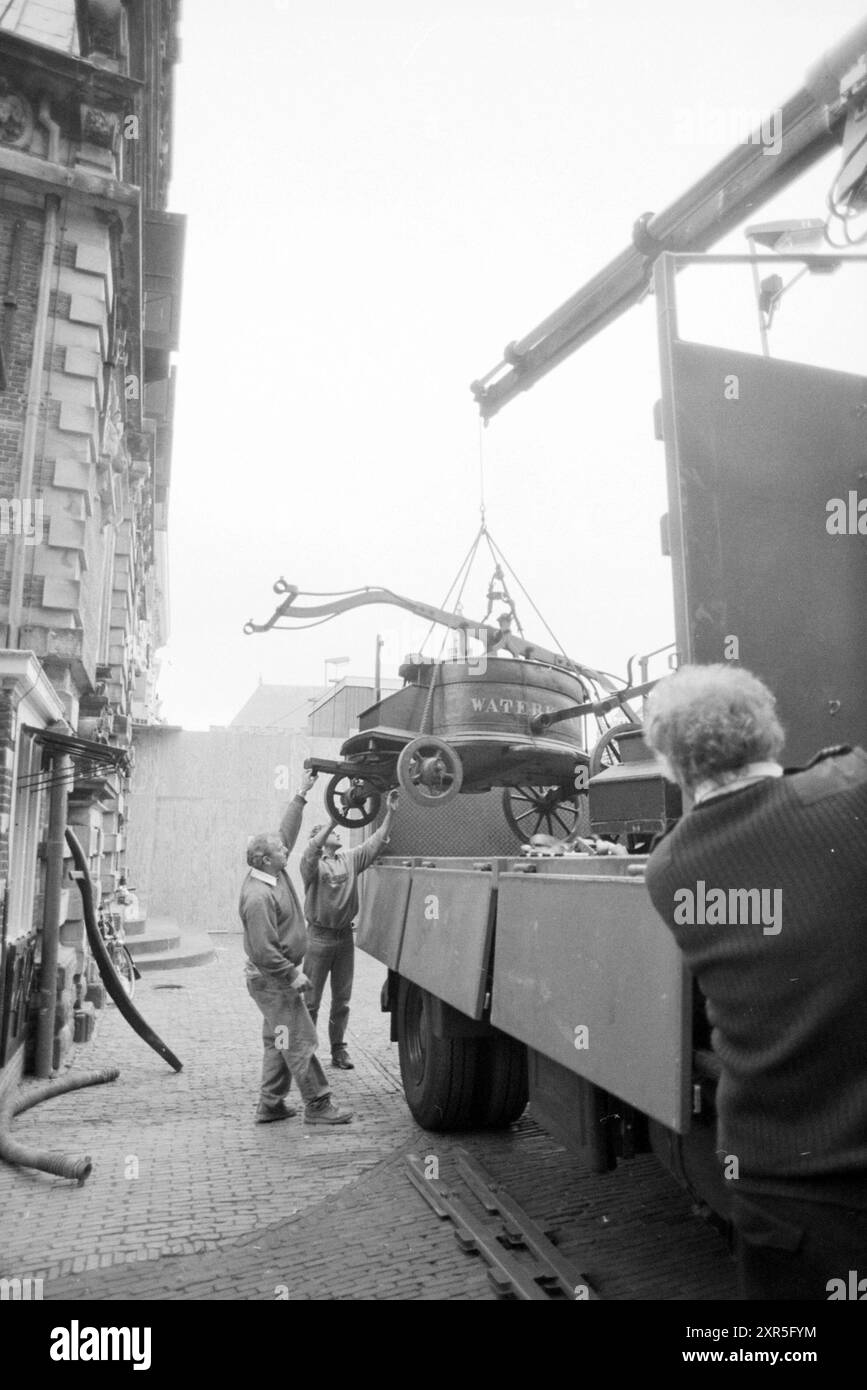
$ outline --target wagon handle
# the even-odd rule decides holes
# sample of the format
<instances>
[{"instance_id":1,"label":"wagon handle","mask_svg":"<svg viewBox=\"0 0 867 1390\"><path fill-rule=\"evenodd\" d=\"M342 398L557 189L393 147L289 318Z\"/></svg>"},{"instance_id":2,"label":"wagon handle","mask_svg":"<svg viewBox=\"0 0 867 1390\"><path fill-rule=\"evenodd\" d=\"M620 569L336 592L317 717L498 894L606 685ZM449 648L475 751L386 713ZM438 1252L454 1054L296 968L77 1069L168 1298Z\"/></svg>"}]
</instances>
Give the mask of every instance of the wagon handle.
<instances>
[{"instance_id":1,"label":"wagon handle","mask_svg":"<svg viewBox=\"0 0 867 1390\"><path fill-rule=\"evenodd\" d=\"M274 593L288 595L264 624L256 624L250 619L244 624L243 631L245 635L271 630L281 617L285 616L299 593L298 587L290 584L282 577L273 584Z\"/></svg>"},{"instance_id":2,"label":"wagon handle","mask_svg":"<svg viewBox=\"0 0 867 1390\"><path fill-rule=\"evenodd\" d=\"M298 620L327 619L364 605L385 604L400 607L416 615L453 630L484 635L488 652L499 649L515 656L537 661L568 671L604 691L614 692L613 680L605 673L503 631L452 612L410 599L384 588L367 588L335 595L316 595L301 591L281 578L274 585L275 592L289 595L264 624L257 624L250 620L243 626L246 635L271 630L295 630L279 625L280 618L288 616ZM324 604L293 606L297 596L306 597L326 597L330 600Z\"/></svg>"}]
</instances>

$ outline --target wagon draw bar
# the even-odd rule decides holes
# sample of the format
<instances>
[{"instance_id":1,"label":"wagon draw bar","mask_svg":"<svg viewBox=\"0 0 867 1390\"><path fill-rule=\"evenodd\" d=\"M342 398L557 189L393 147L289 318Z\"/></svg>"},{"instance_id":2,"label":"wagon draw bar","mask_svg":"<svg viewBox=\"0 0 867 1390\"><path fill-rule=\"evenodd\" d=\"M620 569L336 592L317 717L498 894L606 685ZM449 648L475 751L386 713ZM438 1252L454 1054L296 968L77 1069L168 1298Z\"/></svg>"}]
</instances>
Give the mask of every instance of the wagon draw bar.
<instances>
[{"instance_id":1,"label":"wagon draw bar","mask_svg":"<svg viewBox=\"0 0 867 1390\"><path fill-rule=\"evenodd\" d=\"M356 778L357 780L367 782L372 786L387 779L382 777L377 769L363 763L353 764L350 759L338 760L315 757L304 759L303 765L304 769L318 774ZM382 756L385 760L389 757L389 752L385 749ZM406 736L410 740L415 736L410 733ZM398 749L390 754L396 758Z\"/></svg>"},{"instance_id":2,"label":"wagon draw bar","mask_svg":"<svg viewBox=\"0 0 867 1390\"><path fill-rule=\"evenodd\" d=\"M589 702L549 713L544 713L533 718L530 725L531 732L535 735L541 734L553 724L590 714L604 714L618 707L624 708L627 701L644 696L653 689L658 681L652 680L614 693L603 701Z\"/></svg>"}]
</instances>

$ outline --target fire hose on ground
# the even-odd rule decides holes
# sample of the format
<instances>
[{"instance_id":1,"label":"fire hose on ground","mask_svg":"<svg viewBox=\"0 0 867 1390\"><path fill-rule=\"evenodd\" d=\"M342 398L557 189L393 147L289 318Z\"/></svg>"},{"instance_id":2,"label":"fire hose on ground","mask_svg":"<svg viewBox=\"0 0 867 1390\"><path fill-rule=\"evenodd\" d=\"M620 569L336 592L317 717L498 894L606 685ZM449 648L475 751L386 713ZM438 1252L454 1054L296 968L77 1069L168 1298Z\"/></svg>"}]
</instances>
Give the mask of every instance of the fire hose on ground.
<instances>
[{"instance_id":1,"label":"fire hose on ground","mask_svg":"<svg viewBox=\"0 0 867 1390\"><path fill-rule=\"evenodd\" d=\"M130 1000L115 970L98 926L93 896L92 884L85 854L79 841L73 830L67 826L65 834L77 873L77 881L82 900L88 942L107 992L133 1030L177 1072L182 1071L182 1063L141 1016Z\"/></svg>"},{"instance_id":2,"label":"fire hose on ground","mask_svg":"<svg viewBox=\"0 0 867 1390\"><path fill-rule=\"evenodd\" d=\"M118 1068L108 1068L95 1072L69 1075L21 1094L11 1093L0 1105L0 1158L15 1165L37 1169L62 1177L74 1179L82 1185L92 1171L91 1156L77 1157L29 1148L15 1141L8 1132L15 1116L42 1102L71 1091L116 1080L120 1074ZM92 885L85 855L75 833L67 827L66 837L77 871L88 941L107 992L131 1027L177 1072L183 1065L146 1022L131 1003L115 970L99 930L94 905Z\"/></svg>"},{"instance_id":3,"label":"fire hose on ground","mask_svg":"<svg viewBox=\"0 0 867 1390\"><path fill-rule=\"evenodd\" d=\"M8 1131L15 1116L40 1103L67 1092L85 1087L115 1081L119 1075L118 1068L109 1068L100 1071L68 1076L32 1089L23 1095L10 1094L0 1106L0 1158L10 1163L25 1167L38 1169L62 1177L74 1179L82 1185L93 1170L90 1155L78 1158L54 1152L30 1149L14 1140Z\"/></svg>"}]
</instances>

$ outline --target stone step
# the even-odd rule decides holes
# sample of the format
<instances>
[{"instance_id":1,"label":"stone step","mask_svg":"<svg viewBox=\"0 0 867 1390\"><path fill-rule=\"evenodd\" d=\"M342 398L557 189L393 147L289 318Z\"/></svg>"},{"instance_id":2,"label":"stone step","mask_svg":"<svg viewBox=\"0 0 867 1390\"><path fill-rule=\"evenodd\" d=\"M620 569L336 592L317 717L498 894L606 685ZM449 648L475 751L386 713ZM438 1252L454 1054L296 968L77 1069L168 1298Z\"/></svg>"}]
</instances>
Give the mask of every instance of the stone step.
<instances>
[{"instance_id":1,"label":"stone step","mask_svg":"<svg viewBox=\"0 0 867 1390\"><path fill-rule=\"evenodd\" d=\"M131 954L136 961L141 957L173 950L181 944L181 933L176 923L171 919L157 919L149 922L144 932L126 938L126 944Z\"/></svg>"},{"instance_id":2,"label":"stone step","mask_svg":"<svg viewBox=\"0 0 867 1390\"><path fill-rule=\"evenodd\" d=\"M177 943L168 949L161 950L152 954L139 955L133 952L136 967L143 973L191 967L206 964L216 959L216 953L209 936L205 933L185 929L178 937Z\"/></svg>"}]
</instances>

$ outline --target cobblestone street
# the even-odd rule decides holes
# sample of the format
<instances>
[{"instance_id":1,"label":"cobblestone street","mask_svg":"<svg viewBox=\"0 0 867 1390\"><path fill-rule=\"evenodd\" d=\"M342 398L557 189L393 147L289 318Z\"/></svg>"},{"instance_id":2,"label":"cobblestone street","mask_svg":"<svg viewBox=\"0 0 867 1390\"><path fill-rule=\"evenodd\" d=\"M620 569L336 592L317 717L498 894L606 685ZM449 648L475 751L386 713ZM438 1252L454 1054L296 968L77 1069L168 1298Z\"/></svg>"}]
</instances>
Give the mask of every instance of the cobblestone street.
<instances>
[{"instance_id":1,"label":"cobblestone street","mask_svg":"<svg viewBox=\"0 0 867 1390\"><path fill-rule=\"evenodd\" d=\"M439 1136L418 1129L404 1104L395 1046L378 1006L383 967L359 952L349 1039L357 1070L335 1074L335 1095L357 1111L352 1125L331 1130L306 1128L301 1117L277 1125L253 1124L260 1056L259 1017L244 987L240 938L216 935L217 961L207 966L145 975L135 995L143 1015L185 1064L176 1075L108 1007L92 1045L78 1049L76 1070L119 1065L120 1080L49 1101L17 1119L13 1133L21 1142L93 1157L93 1174L83 1187L42 1173L0 1165L3 1277L43 1277L46 1299L495 1299L482 1259L460 1250L449 1222L439 1222L404 1174L405 1153L437 1157L446 1182L456 1176L452 1150L459 1144L485 1165L547 1230L556 1230L560 1248L609 1299L724 1299L734 1297L732 1267L721 1239L691 1213L689 1200L651 1157L640 1158L603 1177L581 1174L574 1160L527 1116L506 1133Z\"/></svg>"}]
</instances>

